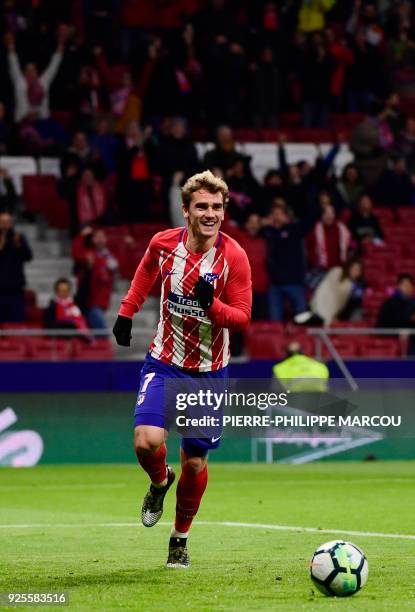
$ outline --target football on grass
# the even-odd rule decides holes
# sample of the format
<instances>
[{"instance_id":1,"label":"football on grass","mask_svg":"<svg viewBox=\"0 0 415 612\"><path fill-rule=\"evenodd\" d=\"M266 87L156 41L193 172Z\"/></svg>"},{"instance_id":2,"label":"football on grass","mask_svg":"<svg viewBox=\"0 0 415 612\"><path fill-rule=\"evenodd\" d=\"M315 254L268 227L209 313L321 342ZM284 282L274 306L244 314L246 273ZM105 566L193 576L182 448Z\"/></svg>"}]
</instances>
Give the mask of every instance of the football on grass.
<instances>
[{"instance_id":1,"label":"football on grass","mask_svg":"<svg viewBox=\"0 0 415 612\"><path fill-rule=\"evenodd\" d=\"M319 590L326 595L331 596L343 597L352 595L361 589L367 581L368 575L368 565L367 560L362 550L357 546L349 542L341 541L330 541L318 547L312 558L310 566L310 573L312 581Z\"/></svg>"}]
</instances>

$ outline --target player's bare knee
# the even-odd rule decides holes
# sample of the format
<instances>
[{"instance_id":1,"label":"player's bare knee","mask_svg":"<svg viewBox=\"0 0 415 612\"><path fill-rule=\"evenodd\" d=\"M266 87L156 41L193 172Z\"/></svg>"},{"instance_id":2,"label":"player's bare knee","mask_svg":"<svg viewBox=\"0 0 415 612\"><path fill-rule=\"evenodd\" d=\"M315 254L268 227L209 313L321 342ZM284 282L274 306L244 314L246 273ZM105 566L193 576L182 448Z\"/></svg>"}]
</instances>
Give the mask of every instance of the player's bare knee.
<instances>
[{"instance_id":1,"label":"player's bare knee","mask_svg":"<svg viewBox=\"0 0 415 612\"><path fill-rule=\"evenodd\" d=\"M187 458L183 465L183 467L187 473L191 474L196 475L202 471L205 467L207 463L205 457L191 457Z\"/></svg>"},{"instance_id":2,"label":"player's bare knee","mask_svg":"<svg viewBox=\"0 0 415 612\"><path fill-rule=\"evenodd\" d=\"M152 435L145 431L140 431L137 429L134 436L134 446L136 454L139 455L151 454L157 451L163 443L163 439L158 436Z\"/></svg>"}]
</instances>

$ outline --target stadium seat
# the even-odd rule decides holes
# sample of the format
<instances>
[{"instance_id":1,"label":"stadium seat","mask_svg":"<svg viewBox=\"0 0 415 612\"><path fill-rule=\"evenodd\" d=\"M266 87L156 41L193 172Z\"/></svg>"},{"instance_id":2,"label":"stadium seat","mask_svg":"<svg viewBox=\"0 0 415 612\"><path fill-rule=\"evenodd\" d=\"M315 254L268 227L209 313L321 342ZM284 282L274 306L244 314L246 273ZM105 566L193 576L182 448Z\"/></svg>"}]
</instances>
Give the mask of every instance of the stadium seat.
<instances>
[{"instance_id":1,"label":"stadium seat","mask_svg":"<svg viewBox=\"0 0 415 612\"><path fill-rule=\"evenodd\" d=\"M8 171L13 181L16 192L19 196L23 194L23 180L24 176L32 176L37 174L37 165L35 159L31 157L9 156L2 156L0 159L0 167Z\"/></svg>"},{"instance_id":2,"label":"stadium seat","mask_svg":"<svg viewBox=\"0 0 415 612\"><path fill-rule=\"evenodd\" d=\"M26 345L24 341L20 338L0 338L0 361L20 361L26 359L27 354Z\"/></svg>"},{"instance_id":3,"label":"stadium seat","mask_svg":"<svg viewBox=\"0 0 415 612\"><path fill-rule=\"evenodd\" d=\"M284 330L282 323L276 322L252 322L245 334L245 344L249 357L259 359L278 359L284 357L284 347L285 345Z\"/></svg>"},{"instance_id":4,"label":"stadium seat","mask_svg":"<svg viewBox=\"0 0 415 612\"><path fill-rule=\"evenodd\" d=\"M56 177L51 175L37 175L33 176L23 176L23 198L27 210L34 214L41 212L44 205L45 198L54 197L56 193Z\"/></svg>"},{"instance_id":5,"label":"stadium seat","mask_svg":"<svg viewBox=\"0 0 415 612\"><path fill-rule=\"evenodd\" d=\"M393 338L382 336L374 336L370 337L366 337L362 340L361 347L361 355L367 358L377 357L394 358L401 354L401 349L400 344L397 338Z\"/></svg>"},{"instance_id":6,"label":"stadium seat","mask_svg":"<svg viewBox=\"0 0 415 612\"><path fill-rule=\"evenodd\" d=\"M81 340L77 339L74 342L74 359L81 360L110 360L114 358L112 343L106 338L97 338L91 343L87 343Z\"/></svg>"},{"instance_id":7,"label":"stadium seat","mask_svg":"<svg viewBox=\"0 0 415 612\"><path fill-rule=\"evenodd\" d=\"M39 160L39 170L41 175L55 176L56 178L60 178L61 175L60 162L59 158L45 157L41 157Z\"/></svg>"},{"instance_id":8,"label":"stadium seat","mask_svg":"<svg viewBox=\"0 0 415 612\"><path fill-rule=\"evenodd\" d=\"M55 176L47 175L38 175L34 176L23 176L23 198L25 202L27 210L35 214L42 213L51 227L59 229L68 229L70 220L69 215L69 206L67 202L60 197L57 191L57 180Z\"/></svg>"},{"instance_id":9,"label":"stadium seat","mask_svg":"<svg viewBox=\"0 0 415 612\"><path fill-rule=\"evenodd\" d=\"M341 335L337 336L330 336L329 338L338 354L343 358L355 358L360 356L360 341L361 337L357 336L349 335L346 336ZM334 357L330 353L328 349L324 343L323 346L323 356L325 359Z\"/></svg>"},{"instance_id":10,"label":"stadium seat","mask_svg":"<svg viewBox=\"0 0 415 612\"><path fill-rule=\"evenodd\" d=\"M52 361L61 360L68 360L73 358L73 339L53 338L41 338L27 337L25 341L28 349L28 355L31 359L36 360Z\"/></svg>"}]
</instances>

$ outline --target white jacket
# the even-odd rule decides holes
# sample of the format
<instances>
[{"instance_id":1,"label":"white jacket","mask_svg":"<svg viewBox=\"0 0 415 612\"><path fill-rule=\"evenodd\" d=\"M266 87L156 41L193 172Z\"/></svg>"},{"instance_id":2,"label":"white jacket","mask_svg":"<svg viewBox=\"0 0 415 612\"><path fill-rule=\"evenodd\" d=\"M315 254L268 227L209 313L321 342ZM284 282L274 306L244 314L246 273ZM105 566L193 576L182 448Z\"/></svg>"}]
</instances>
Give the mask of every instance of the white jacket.
<instances>
[{"instance_id":1,"label":"white jacket","mask_svg":"<svg viewBox=\"0 0 415 612\"><path fill-rule=\"evenodd\" d=\"M8 56L10 74L14 86L15 106L15 110L14 114L16 122L19 122L32 112L36 112L42 120L49 117L50 113L49 104L49 89L52 82L58 71L63 55L59 50L54 53L48 66L40 76L39 79L44 89L44 95L42 101L37 107L30 104L27 93L27 82L25 77L21 70L18 57L15 51L9 51Z\"/></svg>"},{"instance_id":2,"label":"white jacket","mask_svg":"<svg viewBox=\"0 0 415 612\"><path fill-rule=\"evenodd\" d=\"M341 280L342 274L342 267L335 267L329 270L317 287L313 295L310 303L312 311L320 316L324 321L325 325L329 325L343 309L346 305L351 294L353 287L352 281L348 278Z\"/></svg>"}]
</instances>

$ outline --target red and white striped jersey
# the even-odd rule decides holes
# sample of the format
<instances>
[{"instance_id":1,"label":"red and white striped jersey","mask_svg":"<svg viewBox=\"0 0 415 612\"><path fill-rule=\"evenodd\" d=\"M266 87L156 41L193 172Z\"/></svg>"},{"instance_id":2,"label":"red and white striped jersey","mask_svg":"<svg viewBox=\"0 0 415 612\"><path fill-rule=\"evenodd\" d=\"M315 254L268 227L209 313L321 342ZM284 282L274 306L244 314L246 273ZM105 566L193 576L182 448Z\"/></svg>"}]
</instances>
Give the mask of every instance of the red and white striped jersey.
<instances>
[{"instance_id":1,"label":"red and white striped jersey","mask_svg":"<svg viewBox=\"0 0 415 612\"><path fill-rule=\"evenodd\" d=\"M252 298L250 266L245 252L236 241L220 231L215 244L209 251L202 253L191 252L186 248L187 228L176 228L157 233L151 240L144 256L137 269L129 291L121 303L119 315L132 318L146 298L159 273L162 281L159 324L153 341L150 347L150 353L153 357L171 365L200 372L220 369L227 365L230 357L229 344L229 330L241 330L249 324ZM214 284L214 300L212 306L205 313L192 293L199 276Z\"/></svg>"}]
</instances>

